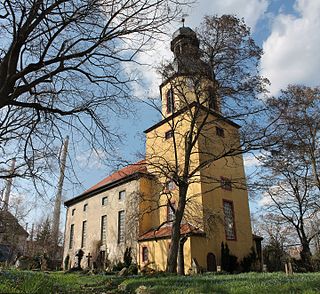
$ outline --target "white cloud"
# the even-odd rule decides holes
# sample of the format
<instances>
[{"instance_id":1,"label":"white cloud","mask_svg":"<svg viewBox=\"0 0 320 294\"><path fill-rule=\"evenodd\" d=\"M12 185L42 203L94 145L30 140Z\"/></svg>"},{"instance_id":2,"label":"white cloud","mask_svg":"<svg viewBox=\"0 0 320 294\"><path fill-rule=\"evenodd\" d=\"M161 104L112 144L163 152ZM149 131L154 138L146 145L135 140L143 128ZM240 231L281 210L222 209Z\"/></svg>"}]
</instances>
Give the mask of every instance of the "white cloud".
<instances>
[{"instance_id":1,"label":"white cloud","mask_svg":"<svg viewBox=\"0 0 320 294\"><path fill-rule=\"evenodd\" d=\"M198 26L202 19L203 15L213 15L234 14L241 18L243 17L245 20L247 25L251 27L253 31L259 19L263 16L266 11L268 7L268 0L201 0L196 3L196 7L192 7L187 13L190 15L187 19L186 25L194 27L194 26Z\"/></svg>"},{"instance_id":2,"label":"white cloud","mask_svg":"<svg viewBox=\"0 0 320 294\"><path fill-rule=\"evenodd\" d=\"M93 169L100 169L104 167L103 162L107 156L106 152L104 150L100 149L92 149L91 151L87 152L78 153L76 156L76 161L78 165L82 168Z\"/></svg>"},{"instance_id":3,"label":"white cloud","mask_svg":"<svg viewBox=\"0 0 320 294\"><path fill-rule=\"evenodd\" d=\"M261 207L269 206L273 204L273 201L270 195L271 195L276 199L283 199L287 197L283 192L283 187L282 187L278 185L273 185L275 186L270 187L268 191L261 194L261 196L258 202L258 205Z\"/></svg>"},{"instance_id":4,"label":"white cloud","mask_svg":"<svg viewBox=\"0 0 320 294\"><path fill-rule=\"evenodd\" d=\"M319 82L318 74L320 65L320 56L319 52L320 42L320 0L297 0L294 7L299 16L287 14L279 14L274 19L270 35L263 44L264 53L261 63L262 75L270 79L271 83L270 91L272 95L276 95L280 89L285 88L288 84L299 83L297 84L317 85Z\"/></svg>"},{"instance_id":5,"label":"white cloud","mask_svg":"<svg viewBox=\"0 0 320 294\"><path fill-rule=\"evenodd\" d=\"M144 65L137 68L135 64L127 64L127 70L131 71L137 69L139 70L139 72L141 83L135 84L133 90L135 96L140 98L153 97L151 98L159 97L159 86L162 81L161 76L157 72L156 68L160 66L165 60L169 60L173 58L173 55L170 49L170 36L162 36L162 40L156 40L152 43L151 50L146 50L138 55L136 60L139 63Z\"/></svg>"},{"instance_id":6,"label":"white cloud","mask_svg":"<svg viewBox=\"0 0 320 294\"><path fill-rule=\"evenodd\" d=\"M272 200L269 194L265 192L266 193L262 193L261 197L259 199L258 203L257 203L260 208L262 208L266 206L269 206L272 202Z\"/></svg>"},{"instance_id":7,"label":"white cloud","mask_svg":"<svg viewBox=\"0 0 320 294\"><path fill-rule=\"evenodd\" d=\"M248 168L254 168L254 167L256 168L261 165L261 163L257 158L255 155L248 153L249 154L245 154L243 158L245 167Z\"/></svg>"}]
</instances>

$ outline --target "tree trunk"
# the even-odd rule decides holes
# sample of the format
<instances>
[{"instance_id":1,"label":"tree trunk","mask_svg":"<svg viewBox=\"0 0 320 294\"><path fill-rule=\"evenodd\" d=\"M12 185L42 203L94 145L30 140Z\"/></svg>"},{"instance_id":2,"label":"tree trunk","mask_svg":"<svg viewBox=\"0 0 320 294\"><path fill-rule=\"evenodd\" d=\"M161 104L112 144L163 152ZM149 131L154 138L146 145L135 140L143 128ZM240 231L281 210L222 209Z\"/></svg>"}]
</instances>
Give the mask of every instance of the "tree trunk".
<instances>
[{"instance_id":1,"label":"tree trunk","mask_svg":"<svg viewBox=\"0 0 320 294\"><path fill-rule=\"evenodd\" d=\"M178 259L178 274L181 275L185 275L184 266L184 245L187 240L187 237L185 236L183 237L181 237L179 242Z\"/></svg>"},{"instance_id":2,"label":"tree trunk","mask_svg":"<svg viewBox=\"0 0 320 294\"><path fill-rule=\"evenodd\" d=\"M167 261L167 272L172 273L176 273L177 267L177 260L179 244L180 234L180 223L174 221L172 225L172 229L171 240L170 248Z\"/></svg>"},{"instance_id":3,"label":"tree trunk","mask_svg":"<svg viewBox=\"0 0 320 294\"><path fill-rule=\"evenodd\" d=\"M307 271L313 271L313 267L311 261L311 252L309 244L307 240L306 240L302 242L302 251L300 252L300 256L303 263Z\"/></svg>"},{"instance_id":4,"label":"tree trunk","mask_svg":"<svg viewBox=\"0 0 320 294\"><path fill-rule=\"evenodd\" d=\"M175 213L175 218L172 225L171 242L170 250L169 251L167 261L167 272L172 273L176 273L177 271L177 260L179 247L180 235L180 229L182 218L183 216L186 203L186 197L188 186L186 185L182 185L180 186L179 187L179 199L178 206Z\"/></svg>"}]
</instances>

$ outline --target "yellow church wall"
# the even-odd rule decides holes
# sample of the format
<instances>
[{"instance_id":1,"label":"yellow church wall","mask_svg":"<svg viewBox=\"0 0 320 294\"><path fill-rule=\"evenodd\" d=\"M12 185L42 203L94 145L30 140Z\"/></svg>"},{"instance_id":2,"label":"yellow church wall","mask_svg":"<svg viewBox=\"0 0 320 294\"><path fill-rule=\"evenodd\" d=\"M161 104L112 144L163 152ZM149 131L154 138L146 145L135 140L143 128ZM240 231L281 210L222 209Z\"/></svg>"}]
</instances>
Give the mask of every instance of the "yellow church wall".
<instances>
[{"instance_id":1,"label":"yellow church wall","mask_svg":"<svg viewBox=\"0 0 320 294\"><path fill-rule=\"evenodd\" d=\"M161 192L164 187L164 185L170 175L170 169L173 170L176 168L176 159L178 163L178 170L182 171L184 166L185 156L185 134L190 130L190 125L187 114L185 114L176 119L173 119L174 129L174 138L165 139L165 133L173 127L169 123L165 123L154 130L147 133L146 148L146 160L148 164L148 171L155 175L159 181L159 187L156 191L154 198L159 197L160 193L159 205L162 206L159 213L160 223L165 222L167 218L167 209L166 205L169 199L173 202L178 203L178 190L174 189L165 193ZM198 172L193 178L188 190L188 202L185 215L185 220L195 224L196 221L196 225L202 226L202 215L200 174ZM193 149L193 153L190 160L190 169L193 169L199 165L199 158L196 145ZM163 172L161 169L169 166L170 167L167 172ZM177 148L175 150L173 140L175 140Z\"/></svg>"},{"instance_id":2,"label":"yellow church wall","mask_svg":"<svg viewBox=\"0 0 320 294\"><path fill-rule=\"evenodd\" d=\"M163 168L169 165L173 168L175 168L176 164L175 160L178 159L178 164L181 171L184 164L184 156L185 136L189 130L190 126L189 120L187 114L184 114L161 125L157 128L151 131L146 134L146 159L148 166L148 171L155 174L159 171L159 167ZM172 130L174 130L174 138L165 139L165 133ZM198 162L197 156L195 153L192 158L192 162L196 165ZM175 149L174 142L175 139L176 148ZM161 177L164 173L160 173Z\"/></svg>"},{"instance_id":3,"label":"yellow church wall","mask_svg":"<svg viewBox=\"0 0 320 294\"><path fill-rule=\"evenodd\" d=\"M153 227L158 227L160 223L159 213L159 209L157 209L157 204L154 200L154 197L156 197L156 192L159 188L155 181L149 178L140 178L140 190L139 213L140 214L139 221L139 235L141 235Z\"/></svg>"},{"instance_id":4,"label":"yellow church wall","mask_svg":"<svg viewBox=\"0 0 320 294\"><path fill-rule=\"evenodd\" d=\"M158 240L154 240L139 242L138 246L139 258L139 264L141 269L148 267L153 269L157 271L166 271L167 259L170 243L170 239L160 239ZM191 268L191 251L190 244L191 246L190 238L188 238L184 246L184 251L185 273ZM148 250L148 262L142 262L142 248L147 246Z\"/></svg>"},{"instance_id":5,"label":"yellow church wall","mask_svg":"<svg viewBox=\"0 0 320 294\"><path fill-rule=\"evenodd\" d=\"M220 245L216 236L209 238L206 237L192 236L190 241L191 243L191 256L196 259L198 263L202 268L206 270L207 268L207 254L211 252L215 255L217 263L219 266L218 259L220 260Z\"/></svg>"},{"instance_id":6,"label":"yellow church wall","mask_svg":"<svg viewBox=\"0 0 320 294\"><path fill-rule=\"evenodd\" d=\"M234 156L220 159L211 163L208 167L201 171L201 175L204 174L206 179L212 179L211 183L206 180L202 181L203 206L212 211L216 216L215 221L217 225L212 224L215 228L211 235L215 236L216 249L217 255L217 263L220 264L220 245L222 241L227 243L232 254L236 255L239 261L250 252L252 244L252 233L248 200L248 195L246 187L246 182L242 155L236 155ZM237 128L227 123L219 122L219 126L223 128L225 133L225 137L220 137L212 130L204 130L208 132L205 136L210 136L211 140L199 140L199 148L202 150L216 150L217 156L232 146L239 146L240 141ZM232 201L233 204L236 240L226 240L224 226L223 200ZM230 191L222 188L220 183L221 177L229 178L232 182L232 190ZM207 160L208 156L204 154L200 154L200 160ZM208 236L211 239L210 233Z\"/></svg>"}]
</instances>

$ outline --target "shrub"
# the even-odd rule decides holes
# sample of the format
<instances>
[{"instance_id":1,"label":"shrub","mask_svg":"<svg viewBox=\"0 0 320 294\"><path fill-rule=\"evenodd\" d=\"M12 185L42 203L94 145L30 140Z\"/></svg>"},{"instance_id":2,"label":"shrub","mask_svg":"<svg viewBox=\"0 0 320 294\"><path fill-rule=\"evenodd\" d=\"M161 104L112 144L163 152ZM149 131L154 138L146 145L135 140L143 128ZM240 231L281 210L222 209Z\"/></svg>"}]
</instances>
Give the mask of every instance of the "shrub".
<instances>
[{"instance_id":1,"label":"shrub","mask_svg":"<svg viewBox=\"0 0 320 294\"><path fill-rule=\"evenodd\" d=\"M253 247L251 247L251 251L248 255L243 258L240 264L242 269L244 272L248 272L254 270L254 266L257 259L257 256L255 251Z\"/></svg>"},{"instance_id":2,"label":"shrub","mask_svg":"<svg viewBox=\"0 0 320 294\"><path fill-rule=\"evenodd\" d=\"M137 275L138 273L138 268L137 264L133 263L129 266L128 270L128 274L131 275Z\"/></svg>"},{"instance_id":3,"label":"shrub","mask_svg":"<svg viewBox=\"0 0 320 294\"><path fill-rule=\"evenodd\" d=\"M69 262L70 258L69 254L65 257L64 262L64 270L68 270L69 268Z\"/></svg>"},{"instance_id":4,"label":"shrub","mask_svg":"<svg viewBox=\"0 0 320 294\"><path fill-rule=\"evenodd\" d=\"M230 251L227 244L224 245L223 241L221 244L221 266L222 270L227 272L232 273L236 271L238 269L239 265L237 261L238 258L234 255L230 254Z\"/></svg>"},{"instance_id":5,"label":"shrub","mask_svg":"<svg viewBox=\"0 0 320 294\"><path fill-rule=\"evenodd\" d=\"M316 253L313 257L312 255L311 262L314 269L314 271L320 271L320 253Z\"/></svg>"},{"instance_id":6,"label":"shrub","mask_svg":"<svg viewBox=\"0 0 320 294\"><path fill-rule=\"evenodd\" d=\"M273 241L264 247L263 252L264 261L267 266L268 271L273 272L278 271L282 271L284 270L284 266L287 255L282 246L279 242L273 240Z\"/></svg>"},{"instance_id":7,"label":"shrub","mask_svg":"<svg viewBox=\"0 0 320 294\"><path fill-rule=\"evenodd\" d=\"M125 264L123 262L119 261L112 266L112 271L117 272L117 271L121 271L125 266Z\"/></svg>"}]
</instances>

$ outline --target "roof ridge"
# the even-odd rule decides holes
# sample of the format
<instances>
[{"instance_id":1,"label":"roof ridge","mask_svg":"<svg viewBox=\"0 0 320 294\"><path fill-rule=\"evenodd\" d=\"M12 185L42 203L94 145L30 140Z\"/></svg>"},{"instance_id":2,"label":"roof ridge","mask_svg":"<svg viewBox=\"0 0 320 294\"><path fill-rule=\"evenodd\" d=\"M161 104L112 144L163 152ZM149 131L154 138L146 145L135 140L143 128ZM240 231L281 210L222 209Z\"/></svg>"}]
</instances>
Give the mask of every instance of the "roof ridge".
<instances>
[{"instance_id":1,"label":"roof ridge","mask_svg":"<svg viewBox=\"0 0 320 294\"><path fill-rule=\"evenodd\" d=\"M95 190L107 184L109 184L115 181L123 178L126 176L133 174L137 172L142 172L143 169L146 169L145 165L146 161L145 159L129 164L120 169L117 170L110 174L106 177L100 181L83 192L82 194L86 194L87 193Z\"/></svg>"}]
</instances>

